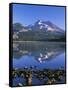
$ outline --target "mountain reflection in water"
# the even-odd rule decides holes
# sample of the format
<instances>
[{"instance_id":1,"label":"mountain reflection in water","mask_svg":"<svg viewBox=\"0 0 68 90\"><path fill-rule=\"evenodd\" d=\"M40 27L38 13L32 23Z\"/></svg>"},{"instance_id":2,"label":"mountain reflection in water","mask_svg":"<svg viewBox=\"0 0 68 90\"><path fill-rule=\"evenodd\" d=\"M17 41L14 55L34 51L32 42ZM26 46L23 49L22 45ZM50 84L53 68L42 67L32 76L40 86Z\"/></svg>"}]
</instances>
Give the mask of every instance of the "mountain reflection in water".
<instances>
[{"instance_id":1,"label":"mountain reflection in water","mask_svg":"<svg viewBox=\"0 0 68 90\"><path fill-rule=\"evenodd\" d=\"M61 69L65 70L65 43L63 42L47 42L33 41L34 42L30 41L31 42L25 41L27 42L13 42L13 68L16 69L22 69L26 68L26 69L30 68L39 71L37 70L42 70L48 68L52 69L56 69L63 68ZM40 83L33 75L33 83L40 84ZM17 83L22 82L19 78L19 81L17 77L15 80L14 78L14 84L15 82ZM12 71L16 72L15 70ZM61 82L63 83L66 81ZM27 71L22 71L25 72ZM23 81L24 83L24 78ZM41 84L43 84L42 82ZM41 71L40 72L41 74Z\"/></svg>"},{"instance_id":2,"label":"mountain reflection in water","mask_svg":"<svg viewBox=\"0 0 68 90\"><path fill-rule=\"evenodd\" d=\"M61 42L62 43L56 42L58 43L52 42L15 42L17 43L13 43L13 52L14 58L17 58L18 59L25 55L32 56L38 61L41 63L42 62L48 60L50 60L63 53L65 48L65 44Z\"/></svg>"}]
</instances>

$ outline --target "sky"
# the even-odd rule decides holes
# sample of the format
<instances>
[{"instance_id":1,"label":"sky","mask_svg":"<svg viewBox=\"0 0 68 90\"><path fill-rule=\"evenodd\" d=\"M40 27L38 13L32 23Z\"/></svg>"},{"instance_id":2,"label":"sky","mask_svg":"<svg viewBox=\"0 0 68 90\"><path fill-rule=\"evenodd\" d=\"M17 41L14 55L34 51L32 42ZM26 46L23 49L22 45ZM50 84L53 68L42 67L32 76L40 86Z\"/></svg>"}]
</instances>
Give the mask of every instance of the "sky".
<instances>
[{"instance_id":1,"label":"sky","mask_svg":"<svg viewBox=\"0 0 68 90\"><path fill-rule=\"evenodd\" d=\"M65 7L61 7L51 6L43 6L37 5L39 6L35 5L21 4L13 4L13 23L20 23L25 26L33 24L38 20L49 21L50 21L59 27L65 30Z\"/></svg>"}]
</instances>

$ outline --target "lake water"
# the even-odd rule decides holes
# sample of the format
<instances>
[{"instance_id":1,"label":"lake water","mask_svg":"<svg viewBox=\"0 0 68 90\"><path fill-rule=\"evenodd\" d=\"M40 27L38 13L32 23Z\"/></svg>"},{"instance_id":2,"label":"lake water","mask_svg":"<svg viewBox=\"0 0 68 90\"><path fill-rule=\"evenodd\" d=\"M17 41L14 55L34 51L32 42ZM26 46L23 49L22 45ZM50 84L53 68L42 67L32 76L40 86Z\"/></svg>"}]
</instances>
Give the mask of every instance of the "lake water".
<instances>
[{"instance_id":1,"label":"lake water","mask_svg":"<svg viewBox=\"0 0 68 90\"><path fill-rule=\"evenodd\" d=\"M44 68L55 69L60 69L60 68L65 70L65 43L63 42L45 42L35 41L31 42L30 40L30 42L26 41L27 42L14 42L13 45L13 68L21 69L24 68L28 68L33 67L34 69L43 70ZM24 80L23 78L23 80L20 78L15 78L13 81L14 85L15 84L22 82L23 84ZM42 84L43 84L41 80L41 84L40 81L39 81L35 78L33 78L33 83L37 85Z\"/></svg>"}]
</instances>

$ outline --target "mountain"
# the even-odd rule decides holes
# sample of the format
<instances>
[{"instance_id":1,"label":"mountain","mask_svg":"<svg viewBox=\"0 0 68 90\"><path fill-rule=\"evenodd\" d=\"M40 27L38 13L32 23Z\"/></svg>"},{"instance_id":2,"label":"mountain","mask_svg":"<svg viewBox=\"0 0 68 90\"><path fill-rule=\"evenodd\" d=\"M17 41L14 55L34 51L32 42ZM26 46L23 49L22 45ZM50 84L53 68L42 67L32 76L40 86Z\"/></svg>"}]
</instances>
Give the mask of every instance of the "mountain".
<instances>
[{"instance_id":1,"label":"mountain","mask_svg":"<svg viewBox=\"0 0 68 90\"><path fill-rule=\"evenodd\" d=\"M29 26L28 27L34 30L44 30L54 32L60 33L64 33L64 30L60 28L51 22L49 21L45 21L39 20L36 22L35 23L32 27L31 25Z\"/></svg>"},{"instance_id":2,"label":"mountain","mask_svg":"<svg viewBox=\"0 0 68 90\"><path fill-rule=\"evenodd\" d=\"M32 40L36 41L34 40L38 41L37 40L41 41L50 40L57 40L61 39L65 40L65 31L51 22L49 21L45 21L39 20L37 21L32 25L25 26L21 26L23 25L18 23L14 24L13 25L13 33L14 31L13 37L14 41L15 39L22 40L27 41L25 40L30 41L34 41Z\"/></svg>"},{"instance_id":3,"label":"mountain","mask_svg":"<svg viewBox=\"0 0 68 90\"><path fill-rule=\"evenodd\" d=\"M13 30L14 32L18 32L22 30L23 32L23 29L32 30L42 30L54 32L60 33L64 33L64 30L54 24L50 21L45 21L39 20L35 22L34 25L22 26L22 24L18 23L13 24Z\"/></svg>"}]
</instances>

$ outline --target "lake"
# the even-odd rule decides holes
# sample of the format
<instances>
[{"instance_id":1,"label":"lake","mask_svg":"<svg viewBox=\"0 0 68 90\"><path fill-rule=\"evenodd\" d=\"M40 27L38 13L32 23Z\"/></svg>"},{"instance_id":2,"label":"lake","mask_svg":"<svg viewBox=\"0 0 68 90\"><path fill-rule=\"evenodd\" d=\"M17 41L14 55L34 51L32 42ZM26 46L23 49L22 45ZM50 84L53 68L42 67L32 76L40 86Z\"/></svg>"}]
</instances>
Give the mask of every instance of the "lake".
<instances>
[{"instance_id":1,"label":"lake","mask_svg":"<svg viewBox=\"0 0 68 90\"><path fill-rule=\"evenodd\" d=\"M19 71L16 71L20 73L23 68L24 70L23 72L27 71L28 73L28 70L31 71L30 76L30 80L28 77L28 80L25 80L24 76L25 78L24 74L23 77L17 75L14 79L13 77L13 86L19 85L20 84L21 86L21 82L23 86L26 85L24 86L35 85L44 85L48 83L44 83L45 81L49 82L46 80L51 80L51 79L47 77L45 79L45 77L41 80L40 80L43 75L42 74L44 71L43 72L44 68L46 72L46 70L51 70L50 73L51 71L53 75L55 71L58 70L64 70L65 72L65 43L63 42L51 42L35 41L21 41L17 42L13 42L13 69L17 70ZM56 79L56 83L52 83L54 84L65 83L65 76L63 76L63 79L58 81ZM42 76L40 78L40 79L36 77L38 77L38 75L39 74ZM30 83L30 82L31 80L31 84L26 83L28 82ZM36 72L35 74L32 72ZM37 72L40 72L38 73L37 75ZM42 72L41 75L40 73L41 72ZM54 79L56 78L54 77L53 77Z\"/></svg>"}]
</instances>

